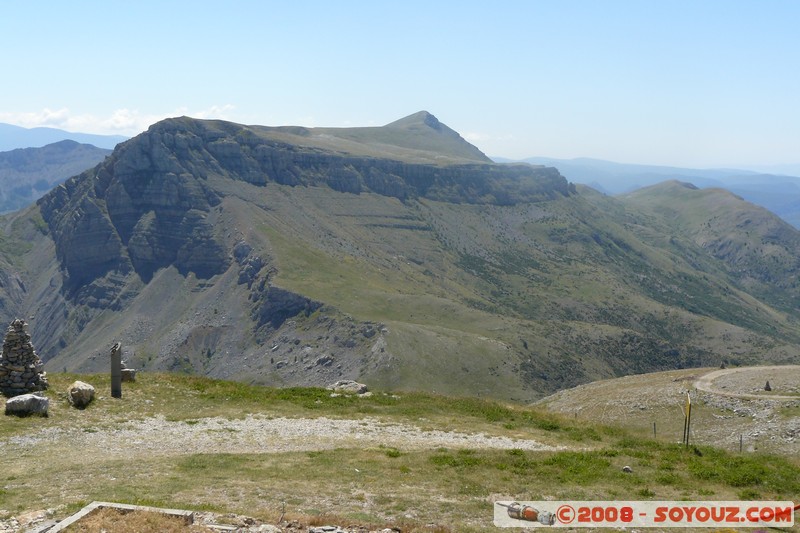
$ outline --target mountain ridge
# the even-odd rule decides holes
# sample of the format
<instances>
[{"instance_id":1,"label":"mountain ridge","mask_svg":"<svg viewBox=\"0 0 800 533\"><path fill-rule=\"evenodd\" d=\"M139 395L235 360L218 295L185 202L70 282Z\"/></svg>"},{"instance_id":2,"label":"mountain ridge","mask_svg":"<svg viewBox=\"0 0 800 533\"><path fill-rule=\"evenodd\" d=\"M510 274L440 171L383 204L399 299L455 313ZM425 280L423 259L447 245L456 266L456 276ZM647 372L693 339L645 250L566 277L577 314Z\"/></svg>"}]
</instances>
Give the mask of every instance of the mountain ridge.
<instances>
[{"instance_id":1,"label":"mountain ridge","mask_svg":"<svg viewBox=\"0 0 800 533\"><path fill-rule=\"evenodd\" d=\"M534 157L522 160L534 164L543 164L556 167L571 181L587 185L607 194L623 194L667 180L676 179L691 182L702 188L722 187L758 205L765 207L799 229L800 226L800 177L784 174L771 174L739 169L698 169L664 166L620 163L590 158L561 159L541 157Z\"/></svg>"},{"instance_id":2,"label":"mountain ridge","mask_svg":"<svg viewBox=\"0 0 800 533\"><path fill-rule=\"evenodd\" d=\"M286 142L294 145L320 149L336 153L374 158L446 165L457 163L492 163L491 159L465 140L456 132L442 123L434 116L426 111L421 111L380 127L362 127L340 128L321 127L311 128L292 126L273 127L253 126L254 131L272 140Z\"/></svg>"},{"instance_id":3,"label":"mountain ridge","mask_svg":"<svg viewBox=\"0 0 800 533\"><path fill-rule=\"evenodd\" d=\"M726 196L728 216L717 219L714 234L706 232L702 217L678 226L664 208L710 194L682 186L641 192L636 198L612 198L570 183L552 167L487 163L462 157L463 139L430 127L430 114L417 114L399 126L335 130L256 126L182 118L164 120L119 146L103 163L66 181L29 208L0 219L0 319L28 315L35 344L49 369L96 371L107 366L106 346L121 340L130 365L149 370L173 370L275 385L324 385L339 379L359 379L383 388L431 390L530 401L549 392L602 377L691 366L796 361L800 340L796 330L798 289L792 281L791 251L800 258L796 229L773 230L775 216L747 202ZM763 246L769 238L790 250L764 270L747 249ZM408 126L424 139L445 133L447 142L424 151L408 148ZM737 226L749 217L750 233Z\"/></svg>"},{"instance_id":4,"label":"mountain ridge","mask_svg":"<svg viewBox=\"0 0 800 533\"><path fill-rule=\"evenodd\" d=\"M77 132L70 132L56 128L44 127L27 128L5 123L0 123L0 151L8 151L20 148L35 148L65 140L71 140L83 144L89 144L104 149L112 149L118 144L128 139L128 137L117 135L90 134Z\"/></svg>"},{"instance_id":5,"label":"mountain ridge","mask_svg":"<svg viewBox=\"0 0 800 533\"><path fill-rule=\"evenodd\" d=\"M64 140L37 148L20 148L5 152L0 152L0 213L4 213L28 206L55 186L70 177L97 164L110 154L111 150L101 149L89 144L81 144L71 140Z\"/></svg>"}]
</instances>

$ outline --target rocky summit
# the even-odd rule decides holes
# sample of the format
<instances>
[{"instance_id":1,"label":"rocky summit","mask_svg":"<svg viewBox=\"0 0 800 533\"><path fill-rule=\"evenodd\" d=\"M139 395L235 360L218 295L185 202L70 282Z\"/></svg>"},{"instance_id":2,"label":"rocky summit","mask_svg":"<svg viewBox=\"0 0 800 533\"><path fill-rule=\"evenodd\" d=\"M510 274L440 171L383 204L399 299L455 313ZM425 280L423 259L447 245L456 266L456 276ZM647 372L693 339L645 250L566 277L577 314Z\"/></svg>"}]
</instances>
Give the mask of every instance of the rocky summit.
<instances>
[{"instance_id":1,"label":"rocky summit","mask_svg":"<svg viewBox=\"0 0 800 533\"><path fill-rule=\"evenodd\" d=\"M378 128L319 128L251 126L183 117L165 120L119 146L99 165L67 180L28 209L3 217L0 253L0 317L29 316L31 334L48 369L95 371L109 367L104 347L120 340L131 365L139 369L179 371L274 385L323 385L351 379L379 389L411 388L529 401L555 390L602 377L681 367L723 363L796 362L800 338L796 331L800 237L771 214L726 193L665 187L618 200L572 184L553 167L496 164L431 114L423 111ZM698 207L675 222L674 201ZM770 262L754 261L759 249L771 251Z\"/></svg>"}]
</instances>

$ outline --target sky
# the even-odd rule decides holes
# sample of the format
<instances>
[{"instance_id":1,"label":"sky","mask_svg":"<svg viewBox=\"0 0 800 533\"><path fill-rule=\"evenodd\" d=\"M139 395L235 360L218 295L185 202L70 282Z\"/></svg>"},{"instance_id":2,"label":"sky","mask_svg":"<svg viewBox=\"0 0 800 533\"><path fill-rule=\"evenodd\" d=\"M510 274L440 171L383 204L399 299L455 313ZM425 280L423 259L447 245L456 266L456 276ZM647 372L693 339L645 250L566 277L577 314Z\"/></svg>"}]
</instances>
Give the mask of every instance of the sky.
<instances>
[{"instance_id":1,"label":"sky","mask_svg":"<svg viewBox=\"0 0 800 533\"><path fill-rule=\"evenodd\" d=\"M621 162L695 167L776 168L800 163L800 0L680 0L636 1L598 0L310 1L232 0L228 2L141 0L135 2L10 0L0 3L0 122L29 127L46 126L88 133L135 135L162 118L181 115L229 120L245 124L341 127L382 125L425 109L489 155L514 159L536 156L559 158L591 157Z\"/></svg>"}]
</instances>

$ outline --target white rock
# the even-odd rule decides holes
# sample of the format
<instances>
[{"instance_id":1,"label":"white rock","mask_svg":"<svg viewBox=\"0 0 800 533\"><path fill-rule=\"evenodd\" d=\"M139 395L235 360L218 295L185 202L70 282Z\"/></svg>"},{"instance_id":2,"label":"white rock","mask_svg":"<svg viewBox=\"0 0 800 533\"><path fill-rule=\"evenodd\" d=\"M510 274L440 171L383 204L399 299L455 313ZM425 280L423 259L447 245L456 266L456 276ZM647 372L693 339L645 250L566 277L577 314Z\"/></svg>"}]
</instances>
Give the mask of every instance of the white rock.
<instances>
[{"instance_id":1,"label":"white rock","mask_svg":"<svg viewBox=\"0 0 800 533\"><path fill-rule=\"evenodd\" d=\"M79 409L83 409L89 405L95 396L95 388L90 384L80 381L76 381L69 387L68 396L70 404Z\"/></svg>"},{"instance_id":2,"label":"white rock","mask_svg":"<svg viewBox=\"0 0 800 533\"><path fill-rule=\"evenodd\" d=\"M36 414L46 417L48 416L49 400L48 398L34 394L23 394L6 400L5 413L7 415L26 416Z\"/></svg>"},{"instance_id":3,"label":"white rock","mask_svg":"<svg viewBox=\"0 0 800 533\"><path fill-rule=\"evenodd\" d=\"M369 391L366 385L350 380L341 380L338 381L328 388L336 392L340 392L362 394L363 394Z\"/></svg>"}]
</instances>

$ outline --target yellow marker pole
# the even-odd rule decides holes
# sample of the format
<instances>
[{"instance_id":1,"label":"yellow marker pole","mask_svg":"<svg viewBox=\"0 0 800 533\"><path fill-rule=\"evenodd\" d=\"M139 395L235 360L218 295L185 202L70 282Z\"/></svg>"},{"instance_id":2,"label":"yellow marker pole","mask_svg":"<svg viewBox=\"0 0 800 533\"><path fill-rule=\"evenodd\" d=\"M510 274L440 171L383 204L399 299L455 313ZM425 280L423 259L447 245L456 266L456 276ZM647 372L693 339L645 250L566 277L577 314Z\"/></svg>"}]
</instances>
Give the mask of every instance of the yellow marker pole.
<instances>
[{"instance_id":1,"label":"yellow marker pole","mask_svg":"<svg viewBox=\"0 0 800 533\"><path fill-rule=\"evenodd\" d=\"M689 391L687 391L686 411L685 426L685 444L687 448L689 446L690 436L691 411L691 400Z\"/></svg>"}]
</instances>

